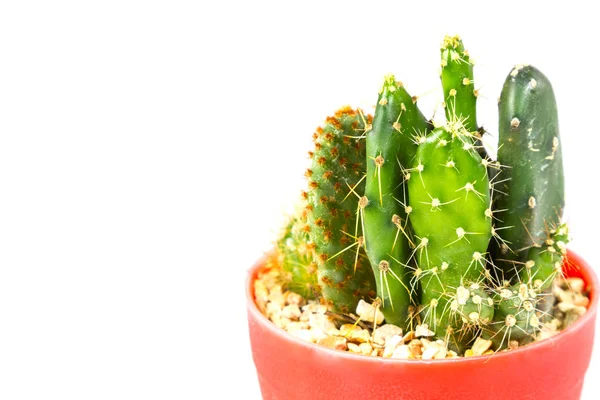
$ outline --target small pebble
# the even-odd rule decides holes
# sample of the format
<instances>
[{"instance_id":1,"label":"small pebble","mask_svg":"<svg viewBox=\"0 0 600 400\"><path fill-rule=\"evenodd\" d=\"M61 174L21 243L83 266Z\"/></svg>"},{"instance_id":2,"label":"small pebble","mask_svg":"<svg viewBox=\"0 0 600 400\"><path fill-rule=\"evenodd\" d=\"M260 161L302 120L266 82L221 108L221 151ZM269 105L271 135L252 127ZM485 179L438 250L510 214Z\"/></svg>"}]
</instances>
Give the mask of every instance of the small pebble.
<instances>
[{"instance_id":1,"label":"small pebble","mask_svg":"<svg viewBox=\"0 0 600 400\"><path fill-rule=\"evenodd\" d=\"M394 335L392 336L386 340L385 347L383 353L383 357L388 358L390 358L395 350L399 345L403 343L403 339L402 336L398 335Z\"/></svg>"},{"instance_id":2,"label":"small pebble","mask_svg":"<svg viewBox=\"0 0 600 400\"><path fill-rule=\"evenodd\" d=\"M362 343L359 345L360 351L361 349L362 354L367 355L371 355L371 354L373 351L373 349L369 343Z\"/></svg>"},{"instance_id":3,"label":"small pebble","mask_svg":"<svg viewBox=\"0 0 600 400\"><path fill-rule=\"evenodd\" d=\"M380 308L377 308L361 299L358 304L356 310L356 314L360 317L362 321L370 322L374 322L378 325L382 323L384 319L384 314L382 313Z\"/></svg>"},{"instance_id":4,"label":"small pebble","mask_svg":"<svg viewBox=\"0 0 600 400\"><path fill-rule=\"evenodd\" d=\"M297 304L286 305L282 310L282 316L290 319L291 320L298 320L301 315L301 313L300 309Z\"/></svg>"},{"instance_id":5,"label":"small pebble","mask_svg":"<svg viewBox=\"0 0 600 400\"><path fill-rule=\"evenodd\" d=\"M348 349L350 352L355 353L361 354L362 353L360 347L357 345L353 343L347 343Z\"/></svg>"},{"instance_id":6,"label":"small pebble","mask_svg":"<svg viewBox=\"0 0 600 400\"><path fill-rule=\"evenodd\" d=\"M585 285L584 281L580 278L567 278L565 281L567 287L576 292L581 293L584 291Z\"/></svg>"},{"instance_id":7,"label":"small pebble","mask_svg":"<svg viewBox=\"0 0 600 400\"><path fill-rule=\"evenodd\" d=\"M337 329L335 324L329 317L324 314L314 314L310 315L308 322L311 328L315 329L319 329L324 332L327 332L333 329Z\"/></svg>"},{"instance_id":8,"label":"small pebble","mask_svg":"<svg viewBox=\"0 0 600 400\"><path fill-rule=\"evenodd\" d=\"M302 305L304 300L302 296L296 293L292 292L287 292L286 301L289 305L294 305L298 306Z\"/></svg>"},{"instance_id":9,"label":"small pebble","mask_svg":"<svg viewBox=\"0 0 600 400\"><path fill-rule=\"evenodd\" d=\"M408 345L409 348L411 352L413 358L417 358L422 356L423 347L421 341L417 339L413 339Z\"/></svg>"},{"instance_id":10,"label":"small pebble","mask_svg":"<svg viewBox=\"0 0 600 400\"><path fill-rule=\"evenodd\" d=\"M394 351L391 356L391 358L402 359L407 359L411 358L412 354L410 350L408 345L399 345Z\"/></svg>"},{"instance_id":11,"label":"small pebble","mask_svg":"<svg viewBox=\"0 0 600 400\"><path fill-rule=\"evenodd\" d=\"M492 340L487 340L480 337L478 337L475 341L472 347L472 351L474 355L482 355L490 348L492 344Z\"/></svg>"},{"instance_id":12,"label":"small pebble","mask_svg":"<svg viewBox=\"0 0 600 400\"><path fill-rule=\"evenodd\" d=\"M416 337L431 337L435 335L435 333L429 329L427 324L423 324L421 325L417 325L414 333Z\"/></svg>"},{"instance_id":13,"label":"small pebble","mask_svg":"<svg viewBox=\"0 0 600 400\"><path fill-rule=\"evenodd\" d=\"M313 334L311 330L305 329L297 329L299 330L295 330L288 332L292 335L298 338L307 342L313 342Z\"/></svg>"},{"instance_id":14,"label":"small pebble","mask_svg":"<svg viewBox=\"0 0 600 400\"><path fill-rule=\"evenodd\" d=\"M373 338L373 342L377 344L384 345L386 340L391 337L395 335L402 336L402 329L396 325L390 324L386 324L377 328L374 333Z\"/></svg>"},{"instance_id":15,"label":"small pebble","mask_svg":"<svg viewBox=\"0 0 600 400\"><path fill-rule=\"evenodd\" d=\"M321 339L317 341L317 344L333 349L338 350L346 350L347 346L347 341L346 339L342 337L330 336L326 336L326 337Z\"/></svg>"}]
</instances>

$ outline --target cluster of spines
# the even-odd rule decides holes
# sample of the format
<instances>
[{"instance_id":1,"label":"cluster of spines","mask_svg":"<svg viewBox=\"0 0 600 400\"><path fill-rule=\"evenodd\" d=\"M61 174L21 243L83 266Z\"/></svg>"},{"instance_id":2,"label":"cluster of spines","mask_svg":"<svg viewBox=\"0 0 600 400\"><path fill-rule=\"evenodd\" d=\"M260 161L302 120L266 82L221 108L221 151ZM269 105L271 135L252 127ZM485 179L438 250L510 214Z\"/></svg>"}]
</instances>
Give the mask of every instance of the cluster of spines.
<instances>
[{"instance_id":1,"label":"cluster of spines","mask_svg":"<svg viewBox=\"0 0 600 400\"><path fill-rule=\"evenodd\" d=\"M366 116L360 111L345 107L326 119L325 124L317 129L313 136L314 148L309 155L312 161L311 166L306 172L308 183L308 190L302 194L307 204L302 215L306 221L304 228L314 246L314 255L317 265L319 285L324 300L338 311L347 313L354 310L360 298L374 298L375 294L373 278L369 263L364 254L362 231L358 223L358 194L364 189L365 159L365 143L360 138L371 125L372 117Z\"/></svg>"}]
</instances>

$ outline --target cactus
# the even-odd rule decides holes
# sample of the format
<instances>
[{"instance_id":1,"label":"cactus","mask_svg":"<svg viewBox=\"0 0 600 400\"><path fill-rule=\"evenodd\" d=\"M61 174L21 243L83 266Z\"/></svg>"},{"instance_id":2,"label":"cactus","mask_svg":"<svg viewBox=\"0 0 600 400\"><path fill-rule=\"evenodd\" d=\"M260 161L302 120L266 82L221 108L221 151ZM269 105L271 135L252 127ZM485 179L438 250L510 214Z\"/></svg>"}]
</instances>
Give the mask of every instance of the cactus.
<instances>
[{"instance_id":1,"label":"cactus","mask_svg":"<svg viewBox=\"0 0 600 400\"><path fill-rule=\"evenodd\" d=\"M360 110L356 111L346 107L337 111L333 117L328 117L323 127L319 127L313 136L315 149L310 154L312 161L311 168L306 171L309 190L303 194L307 203L304 213L306 220L305 230L314 246L315 256L318 272L318 279L324 300L338 311L345 313L354 310L360 298L371 298L375 296L374 281L370 266L363 252L363 240L357 218L358 200L355 194L364 191L365 157L365 141L359 139L368 128L372 120L371 116L364 116Z\"/></svg>"},{"instance_id":2,"label":"cactus","mask_svg":"<svg viewBox=\"0 0 600 400\"><path fill-rule=\"evenodd\" d=\"M541 245L546 236L547 226L556 226L560 223L564 201L564 189L562 160L556 103L552 87L548 79L536 68L529 66L516 66L506 79L499 102L499 139L498 160L504 167L500 172L494 199L495 208L505 210L496 221L497 239L492 247L492 254L498 267L502 269L507 280L516 274L517 266L525 262L530 247Z\"/></svg>"},{"instance_id":3,"label":"cactus","mask_svg":"<svg viewBox=\"0 0 600 400\"><path fill-rule=\"evenodd\" d=\"M418 260L417 278L421 284L422 292L421 303L425 310L425 319L438 336L446 337L456 343L463 342L463 315L456 315L457 308L451 304L464 305L473 295L486 296L468 288L475 283L478 290L485 277L485 255L491 234L491 219L489 215L489 183L486 169L472 143L472 134L462 126L461 121L456 119L445 126L436 128L423 144L419 147L409 183L409 200L412 211L410 217L417 240L416 253ZM469 323L477 325L491 319L490 310L485 309L484 315L473 314L473 318L467 318Z\"/></svg>"},{"instance_id":4,"label":"cactus","mask_svg":"<svg viewBox=\"0 0 600 400\"><path fill-rule=\"evenodd\" d=\"M446 116L447 121L452 121L457 119L461 120L465 129L470 132L476 132L478 128L476 116L476 103L478 92L474 87L473 66L473 62L464 47L462 40L457 36L446 36L441 47L441 77L444 95L444 99Z\"/></svg>"},{"instance_id":5,"label":"cactus","mask_svg":"<svg viewBox=\"0 0 600 400\"><path fill-rule=\"evenodd\" d=\"M472 133L475 147L486 165L489 177L493 178L497 172L497 168L484 147L482 137L486 130L478 126L476 114L476 103L479 92L475 87L474 75L473 71L474 61L470 56L459 36L445 36L441 48L441 79L443 88L445 113L447 121L455 119L461 120L465 129Z\"/></svg>"},{"instance_id":6,"label":"cactus","mask_svg":"<svg viewBox=\"0 0 600 400\"><path fill-rule=\"evenodd\" d=\"M560 223L564 204L564 187L556 102L549 80L534 67L517 66L507 77L499 103L500 142L497 162L492 162L483 148L476 116L477 92L473 83L473 62L459 37L445 37L441 50L441 78L447 121L434 127L417 108L416 101L392 75L385 77L373 119L349 108L341 109L315 132L311 167L307 172L309 190L304 193L305 207L300 217L291 220L280 242L280 253L285 254L283 268L291 278L290 285L308 296L319 296L341 313L353 312L359 299L373 300L381 306L386 322L410 329L415 318L454 349L462 350L478 337L490 339L498 351L515 341L524 344L539 336L541 325L553 306L552 285L563 264L569 235L566 225Z\"/></svg>"},{"instance_id":7,"label":"cactus","mask_svg":"<svg viewBox=\"0 0 600 400\"><path fill-rule=\"evenodd\" d=\"M401 83L396 81L393 75L385 78L378 100L372 129L368 131L366 141L367 170L365 194L360 203L364 208L365 246L374 274L377 286L377 294L382 302L382 310L388 322L401 326L406 327L408 320L411 292L407 265L411 250L409 246L410 239L406 208L408 204L404 169L412 162L419 141L423 140L429 130L429 124Z\"/></svg>"},{"instance_id":8,"label":"cactus","mask_svg":"<svg viewBox=\"0 0 600 400\"><path fill-rule=\"evenodd\" d=\"M279 263L285 273L285 280L288 289L301 295L307 299L313 299L320 296L320 289L318 285L316 264L313 257L314 249L314 245L308 241L308 235L304 230L304 224L299 217L294 216L289 219L277 243L277 255L279 259Z\"/></svg>"},{"instance_id":9,"label":"cactus","mask_svg":"<svg viewBox=\"0 0 600 400\"><path fill-rule=\"evenodd\" d=\"M566 245L569 239L567 226L563 224L555 229L551 230L543 246L530 249L528 253L527 260L521 267L518 274L518 283L508 287L499 287L496 291L495 298L497 305L496 315L485 335L493 341L497 349L507 347L511 341L518 341L520 346L534 340L541 327L541 321L547 317L549 311L553 305L550 289L555 277L560 274L566 251Z\"/></svg>"}]
</instances>

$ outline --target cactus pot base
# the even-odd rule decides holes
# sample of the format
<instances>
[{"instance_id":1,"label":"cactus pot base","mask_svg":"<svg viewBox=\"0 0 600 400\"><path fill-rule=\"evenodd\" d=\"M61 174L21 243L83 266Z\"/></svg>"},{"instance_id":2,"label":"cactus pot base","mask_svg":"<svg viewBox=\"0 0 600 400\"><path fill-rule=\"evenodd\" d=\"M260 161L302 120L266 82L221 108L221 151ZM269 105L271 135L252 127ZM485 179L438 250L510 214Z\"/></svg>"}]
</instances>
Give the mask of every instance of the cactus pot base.
<instances>
[{"instance_id":1,"label":"cactus pot base","mask_svg":"<svg viewBox=\"0 0 600 400\"><path fill-rule=\"evenodd\" d=\"M262 259L249 270L246 285L246 298L251 346L263 399L301 400L336 399L351 400L356 399L415 400L428 399L463 400L474 399L503 400L507 398L576 400L580 398L584 378L591 356L598 303L599 282L591 267L578 255L569 250L568 261L563 267L566 277L581 277L590 289L590 304L587 312L571 326L554 337L510 351L487 356L438 360L402 360L363 356L329 349L300 340L277 327L262 314L255 305L253 294L253 283L263 264Z\"/></svg>"}]
</instances>

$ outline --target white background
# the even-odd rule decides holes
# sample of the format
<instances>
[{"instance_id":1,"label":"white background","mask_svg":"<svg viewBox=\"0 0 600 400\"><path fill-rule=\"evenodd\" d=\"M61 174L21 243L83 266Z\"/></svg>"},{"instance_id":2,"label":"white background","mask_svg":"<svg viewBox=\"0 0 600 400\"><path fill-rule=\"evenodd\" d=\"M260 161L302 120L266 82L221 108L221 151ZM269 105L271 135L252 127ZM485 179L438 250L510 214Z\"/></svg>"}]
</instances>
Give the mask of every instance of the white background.
<instances>
[{"instance_id":1,"label":"white background","mask_svg":"<svg viewBox=\"0 0 600 400\"><path fill-rule=\"evenodd\" d=\"M0 399L260 399L247 338L243 284L247 268L269 248L285 211L290 209L301 188L311 134L324 118L343 104L373 106L384 74L394 72L412 94L424 94L422 108L428 115L439 98L438 47L445 33L460 33L476 61L476 86L480 87L479 122L496 134L496 100L505 77L514 63L531 63L543 70L553 83L558 98L566 175L568 217L574 238L571 246L598 267L598 126L598 42L600 30L592 2L572 1L537 6L525 1L479 2L249 2L107 1L3 2L0 8ZM600 354L597 350L587 378L584 400L597 399Z\"/></svg>"}]
</instances>

